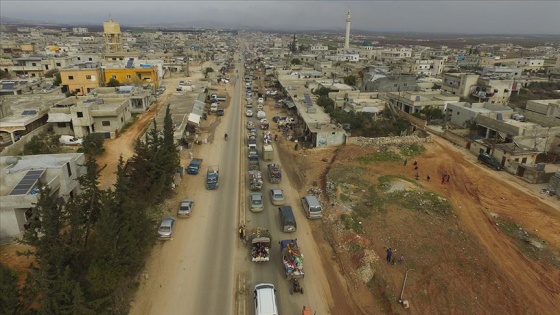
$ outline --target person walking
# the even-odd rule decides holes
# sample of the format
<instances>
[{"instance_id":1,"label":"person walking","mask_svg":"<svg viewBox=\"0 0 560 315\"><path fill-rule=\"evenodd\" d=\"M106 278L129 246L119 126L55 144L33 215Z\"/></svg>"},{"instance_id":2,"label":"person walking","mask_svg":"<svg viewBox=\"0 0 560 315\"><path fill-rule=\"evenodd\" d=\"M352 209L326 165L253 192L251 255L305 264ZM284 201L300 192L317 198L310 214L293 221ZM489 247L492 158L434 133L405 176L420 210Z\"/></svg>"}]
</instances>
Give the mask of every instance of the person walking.
<instances>
[{"instance_id":1,"label":"person walking","mask_svg":"<svg viewBox=\"0 0 560 315\"><path fill-rule=\"evenodd\" d=\"M430 179L430 177L431 176L427 175L426 179L429 183Z\"/></svg>"},{"instance_id":2,"label":"person walking","mask_svg":"<svg viewBox=\"0 0 560 315\"><path fill-rule=\"evenodd\" d=\"M443 175L442 176L441 184L444 184L445 183L446 175L445 174Z\"/></svg>"},{"instance_id":3,"label":"person walking","mask_svg":"<svg viewBox=\"0 0 560 315\"><path fill-rule=\"evenodd\" d=\"M403 166L407 166L408 161L406 158L403 163Z\"/></svg>"},{"instance_id":4,"label":"person walking","mask_svg":"<svg viewBox=\"0 0 560 315\"><path fill-rule=\"evenodd\" d=\"M388 263L390 263L392 259L392 255L393 253L391 248L388 248L387 250L387 254L386 259Z\"/></svg>"},{"instance_id":5,"label":"person walking","mask_svg":"<svg viewBox=\"0 0 560 315\"><path fill-rule=\"evenodd\" d=\"M399 264L402 264L404 261L404 256L405 255L401 254L398 260Z\"/></svg>"},{"instance_id":6,"label":"person walking","mask_svg":"<svg viewBox=\"0 0 560 315\"><path fill-rule=\"evenodd\" d=\"M190 160L191 159L193 158L193 154L191 150L189 153Z\"/></svg>"},{"instance_id":7,"label":"person walking","mask_svg":"<svg viewBox=\"0 0 560 315\"><path fill-rule=\"evenodd\" d=\"M413 165L416 166L418 165L418 162L416 161L414 161Z\"/></svg>"},{"instance_id":8,"label":"person walking","mask_svg":"<svg viewBox=\"0 0 560 315\"><path fill-rule=\"evenodd\" d=\"M450 180L450 176L448 173L446 177L446 181L448 184Z\"/></svg>"}]
</instances>

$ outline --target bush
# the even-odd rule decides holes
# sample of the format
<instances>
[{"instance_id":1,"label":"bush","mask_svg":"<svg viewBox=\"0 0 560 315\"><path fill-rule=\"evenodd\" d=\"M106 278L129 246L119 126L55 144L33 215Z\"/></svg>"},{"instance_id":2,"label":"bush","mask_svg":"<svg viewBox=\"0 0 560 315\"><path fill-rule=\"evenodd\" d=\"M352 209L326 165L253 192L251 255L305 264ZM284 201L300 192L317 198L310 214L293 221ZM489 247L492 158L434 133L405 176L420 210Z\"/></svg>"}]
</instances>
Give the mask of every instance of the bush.
<instances>
[{"instance_id":1,"label":"bush","mask_svg":"<svg viewBox=\"0 0 560 315\"><path fill-rule=\"evenodd\" d=\"M46 133L42 134L33 136L29 142L24 145L23 152L24 155L52 154L61 152L60 136L52 133Z\"/></svg>"},{"instance_id":2,"label":"bush","mask_svg":"<svg viewBox=\"0 0 560 315\"><path fill-rule=\"evenodd\" d=\"M103 154L104 150L103 144L104 140L104 136L102 134L98 133L94 133L87 135L83 140L83 153L89 156L98 156L102 154Z\"/></svg>"}]
</instances>

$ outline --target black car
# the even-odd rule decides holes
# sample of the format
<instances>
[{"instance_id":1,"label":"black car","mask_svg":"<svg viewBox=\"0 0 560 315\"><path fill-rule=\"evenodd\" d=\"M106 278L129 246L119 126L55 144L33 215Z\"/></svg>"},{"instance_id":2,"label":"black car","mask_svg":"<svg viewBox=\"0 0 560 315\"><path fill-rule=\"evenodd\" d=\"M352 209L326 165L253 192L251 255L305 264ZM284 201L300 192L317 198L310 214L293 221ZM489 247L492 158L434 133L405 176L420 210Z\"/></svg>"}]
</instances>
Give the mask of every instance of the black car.
<instances>
[{"instance_id":1,"label":"black car","mask_svg":"<svg viewBox=\"0 0 560 315\"><path fill-rule=\"evenodd\" d=\"M493 157L486 153L480 153L478 157L478 161L498 171L503 169L503 167L500 162Z\"/></svg>"}]
</instances>

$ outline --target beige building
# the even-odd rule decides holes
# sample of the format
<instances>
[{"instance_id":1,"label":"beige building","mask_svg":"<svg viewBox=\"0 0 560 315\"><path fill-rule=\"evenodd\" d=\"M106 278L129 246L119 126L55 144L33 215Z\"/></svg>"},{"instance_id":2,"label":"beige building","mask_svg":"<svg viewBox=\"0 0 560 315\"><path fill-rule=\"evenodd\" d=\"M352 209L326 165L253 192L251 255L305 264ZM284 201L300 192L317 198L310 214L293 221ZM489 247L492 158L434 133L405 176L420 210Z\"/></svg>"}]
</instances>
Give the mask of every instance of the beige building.
<instances>
[{"instance_id":1,"label":"beige building","mask_svg":"<svg viewBox=\"0 0 560 315\"><path fill-rule=\"evenodd\" d=\"M479 77L479 74L457 73L445 73L443 76L443 80L441 89L445 92L462 97L466 97L470 94L472 86L476 85Z\"/></svg>"}]
</instances>

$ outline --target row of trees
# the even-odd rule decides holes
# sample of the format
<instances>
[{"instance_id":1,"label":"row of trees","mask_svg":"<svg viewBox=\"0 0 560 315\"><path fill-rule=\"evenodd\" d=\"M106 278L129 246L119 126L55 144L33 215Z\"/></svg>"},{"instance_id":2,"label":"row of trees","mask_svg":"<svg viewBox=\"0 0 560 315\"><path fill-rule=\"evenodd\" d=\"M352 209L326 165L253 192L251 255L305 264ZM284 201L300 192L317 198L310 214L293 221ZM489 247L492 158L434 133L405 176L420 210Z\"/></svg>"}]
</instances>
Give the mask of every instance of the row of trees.
<instances>
[{"instance_id":1,"label":"row of trees","mask_svg":"<svg viewBox=\"0 0 560 315\"><path fill-rule=\"evenodd\" d=\"M34 250L23 254L33 256L34 260L23 287L18 290L13 276L4 268L0 269L2 296L0 309L16 311L10 313L31 314L121 314L127 312L129 299L135 284L135 280L157 238L155 231L160 214L156 206L170 190L172 179L179 164L179 158L173 139L173 126L168 106L162 132L157 130L155 122L152 129L147 133L143 141L139 139L135 144L135 155L126 163L120 158L117 170L117 179L112 190L101 190L98 186L99 171L94 158L89 158L86 163L87 173L80 178L82 193L63 204L51 192L49 187L42 187L37 206L33 208L29 227L24 234L23 243L33 246Z\"/></svg>"}]
</instances>

